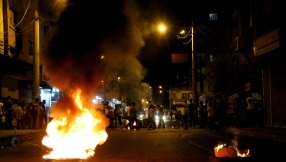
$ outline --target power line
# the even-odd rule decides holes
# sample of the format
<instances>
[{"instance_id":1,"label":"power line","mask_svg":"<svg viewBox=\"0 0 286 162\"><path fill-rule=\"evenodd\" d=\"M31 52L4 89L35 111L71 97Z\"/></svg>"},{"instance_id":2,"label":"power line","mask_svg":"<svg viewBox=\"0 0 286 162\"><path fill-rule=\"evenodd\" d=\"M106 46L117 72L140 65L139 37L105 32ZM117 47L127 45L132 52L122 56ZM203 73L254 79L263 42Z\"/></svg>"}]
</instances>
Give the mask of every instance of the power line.
<instances>
[{"instance_id":1,"label":"power line","mask_svg":"<svg viewBox=\"0 0 286 162\"><path fill-rule=\"evenodd\" d=\"M201 24L202 27L210 31L215 34L219 35L219 36L223 37L224 36L212 30Z\"/></svg>"},{"instance_id":2,"label":"power line","mask_svg":"<svg viewBox=\"0 0 286 162\"><path fill-rule=\"evenodd\" d=\"M14 26L16 28L23 20L30 6L30 4L31 0L30 0L26 9L22 18L19 22L19 23Z\"/></svg>"},{"instance_id":3,"label":"power line","mask_svg":"<svg viewBox=\"0 0 286 162\"><path fill-rule=\"evenodd\" d=\"M204 33L199 27L198 25L197 29L206 37L212 41L214 41Z\"/></svg>"},{"instance_id":4,"label":"power line","mask_svg":"<svg viewBox=\"0 0 286 162\"><path fill-rule=\"evenodd\" d=\"M26 29L38 18L34 18L28 25L21 30L15 34L14 35L10 35L4 38L5 39L16 36L16 35L21 34L34 29L34 28L27 30ZM51 10L52 11L57 4L57 0L56 0ZM44 15L45 12L43 12L41 16L39 16L44 18L43 19L44 19L45 16L48 14L46 12L46 15ZM8 32L8 31L3 32L5 33L0 33L0 35L2 35ZM18 26L23 19L17 24ZM43 21L40 22L40 24L43 23L44 20L41 20ZM27 6L29 6L30 5L30 1L29 0L29 5ZM46 11L46 10L48 7L45 7L47 8L43 11ZM27 7L26 11L29 9L28 8L28 7ZM25 11L25 13L26 16L26 12ZM46 2L45 5L46 6ZM43 14L44 16L42 16Z\"/></svg>"}]
</instances>

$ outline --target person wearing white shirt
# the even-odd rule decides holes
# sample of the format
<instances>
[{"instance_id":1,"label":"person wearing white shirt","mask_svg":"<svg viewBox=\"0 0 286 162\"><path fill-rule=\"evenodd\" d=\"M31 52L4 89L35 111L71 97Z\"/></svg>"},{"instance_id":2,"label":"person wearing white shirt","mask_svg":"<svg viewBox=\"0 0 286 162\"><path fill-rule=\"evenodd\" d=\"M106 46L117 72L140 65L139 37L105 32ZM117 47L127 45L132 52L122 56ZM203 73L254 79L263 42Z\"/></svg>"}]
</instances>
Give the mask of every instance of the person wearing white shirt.
<instances>
[{"instance_id":1,"label":"person wearing white shirt","mask_svg":"<svg viewBox=\"0 0 286 162\"><path fill-rule=\"evenodd\" d=\"M184 105L181 105L179 109L180 112L181 110L181 115L184 125L184 130L187 130L188 129L187 124L187 116L186 112L185 107Z\"/></svg>"}]
</instances>

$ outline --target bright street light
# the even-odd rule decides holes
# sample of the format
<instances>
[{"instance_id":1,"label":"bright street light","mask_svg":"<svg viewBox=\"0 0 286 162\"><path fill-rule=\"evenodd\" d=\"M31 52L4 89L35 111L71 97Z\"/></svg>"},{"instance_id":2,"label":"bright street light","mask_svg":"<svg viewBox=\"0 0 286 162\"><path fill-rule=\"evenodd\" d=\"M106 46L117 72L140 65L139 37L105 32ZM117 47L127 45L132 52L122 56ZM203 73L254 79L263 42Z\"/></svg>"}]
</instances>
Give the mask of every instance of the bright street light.
<instances>
[{"instance_id":1,"label":"bright street light","mask_svg":"<svg viewBox=\"0 0 286 162\"><path fill-rule=\"evenodd\" d=\"M166 30L166 29L165 25L159 25L158 30L161 32L165 32Z\"/></svg>"}]
</instances>

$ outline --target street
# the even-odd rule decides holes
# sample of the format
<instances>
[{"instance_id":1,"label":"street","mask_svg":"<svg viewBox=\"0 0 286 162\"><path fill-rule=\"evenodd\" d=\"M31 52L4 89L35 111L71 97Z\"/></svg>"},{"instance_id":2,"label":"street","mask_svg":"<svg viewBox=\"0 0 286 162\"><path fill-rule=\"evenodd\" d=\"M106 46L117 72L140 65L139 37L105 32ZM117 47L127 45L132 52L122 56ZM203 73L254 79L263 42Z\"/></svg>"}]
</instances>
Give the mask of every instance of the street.
<instances>
[{"instance_id":1,"label":"street","mask_svg":"<svg viewBox=\"0 0 286 162\"><path fill-rule=\"evenodd\" d=\"M236 137L222 131L212 131L205 129L201 129L189 128L188 130L174 129L168 124L166 129L161 128L154 130L149 130L145 128L138 130L126 130L122 128L116 128L115 130L107 129L108 137L106 142L96 147L94 156L84 160L85 162L94 161L153 161L209 161L209 157L213 157L214 153L213 149L216 145L225 143L234 145L237 144L238 149L250 149L251 161L268 161L274 158L282 158L283 153L283 149L275 149L278 148L282 148L285 143L269 141L257 138L243 137ZM0 153L0 162L9 162L28 161L30 162L51 161L41 158L52 150L41 144L42 139L45 135L44 131L17 137L19 142L13 145L2 146ZM1 139L0 143L3 143L4 139Z\"/></svg>"},{"instance_id":2,"label":"street","mask_svg":"<svg viewBox=\"0 0 286 162\"><path fill-rule=\"evenodd\" d=\"M147 130L143 128L143 129L135 131L134 130L114 129L116 130L108 129L107 132L109 137L105 143L96 147L94 156L84 161L207 161L210 154L204 150L195 146L191 144L186 140L182 139L182 135L186 133L185 131L181 130L176 130L171 128L154 130ZM40 143L44 134L36 134L33 139L26 142L23 141L18 144L19 145L2 148L0 152L1 161L45 161L41 157L51 151Z\"/></svg>"}]
</instances>

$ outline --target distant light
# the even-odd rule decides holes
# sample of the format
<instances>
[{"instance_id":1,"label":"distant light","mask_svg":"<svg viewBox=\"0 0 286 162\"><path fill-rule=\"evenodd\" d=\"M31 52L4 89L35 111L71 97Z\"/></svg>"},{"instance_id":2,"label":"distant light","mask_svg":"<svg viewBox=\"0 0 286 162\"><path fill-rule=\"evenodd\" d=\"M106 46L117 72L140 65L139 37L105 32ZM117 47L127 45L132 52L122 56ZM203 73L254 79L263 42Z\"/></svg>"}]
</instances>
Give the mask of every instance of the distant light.
<instances>
[{"instance_id":1,"label":"distant light","mask_svg":"<svg viewBox=\"0 0 286 162\"><path fill-rule=\"evenodd\" d=\"M160 25L158 29L159 29L160 32L165 32L166 31L166 27L164 25Z\"/></svg>"},{"instance_id":2,"label":"distant light","mask_svg":"<svg viewBox=\"0 0 286 162\"><path fill-rule=\"evenodd\" d=\"M163 86L159 86L160 90L162 87Z\"/></svg>"},{"instance_id":3,"label":"distant light","mask_svg":"<svg viewBox=\"0 0 286 162\"><path fill-rule=\"evenodd\" d=\"M103 83L105 81L100 81Z\"/></svg>"},{"instance_id":4,"label":"distant light","mask_svg":"<svg viewBox=\"0 0 286 162\"><path fill-rule=\"evenodd\" d=\"M102 60L104 57L104 55L102 55L101 58Z\"/></svg>"},{"instance_id":5,"label":"distant light","mask_svg":"<svg viewBox=\"0 0 286 162\"><path fill-rule=\"evenodd\" d=\"M180 33L180 34L184 35L182 34L185 34L185 30L181 30Z\"/></svg>"},{"instance_id":6,"label":"distant light","mask_svg":"<svg viewBox=\"0 0 286 162\"><path fill-rule=\"evenodd\" d=\"M162 93L162 90L160 90L160 93Z\"/></svg>"}]
</instances>

